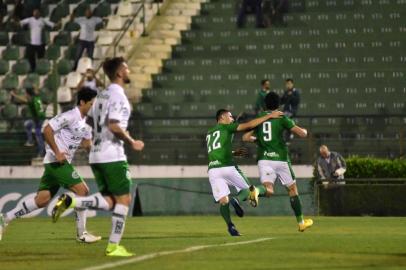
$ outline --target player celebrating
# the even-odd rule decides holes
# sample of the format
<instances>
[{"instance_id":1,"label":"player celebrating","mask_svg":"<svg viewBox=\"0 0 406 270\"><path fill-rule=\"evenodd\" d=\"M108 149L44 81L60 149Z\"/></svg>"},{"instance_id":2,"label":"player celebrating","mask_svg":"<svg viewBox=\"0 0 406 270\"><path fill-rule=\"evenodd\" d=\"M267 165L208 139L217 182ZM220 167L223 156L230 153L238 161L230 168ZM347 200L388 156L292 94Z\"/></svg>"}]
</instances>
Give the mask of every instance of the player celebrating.
<instances>
[{"instance_id":1,"label":"player celebrating","mask_svg":"<svg viewBox=\"0 0 406 270\"><path fill-rule=\"evenodd\" d=\"M5 227L13 220L32 212L37 209L47 206L53 196L57 193L60 186L70 190L79 196L86 196L89 190L86 184L71 165L71 161L77 148L81 145L90 150L91 140L91 129L86 123L86 116L91 107L96 96L95 92L89 88L82 88L77 94L77 106L71 110L60 114L50 120L44 130L44 135L46 143L46 153L44 160L45 170L39 185L37 196L26 200L19 206L4 214L0 214L0 240ZM94 243L102 238L99 236L94 236L86 232L86 210L75 208L77 232L77 242Z\"/></svg>"},{"instance_id":2,"label":"player celebrating","mask_svg":"<svg viewBox=\"0 0 406 270\"><path fill-rule=\"evenodd\" d=\"M220 203L220 212L228 227L228 231L232 237L241 235L235 227L231 220L229 206L230 201L235 210L237 215L242 217L244 213L239 202L248 199L252 200L255 206L258 202L258 190L264 187L261 186L257 188L249 185L249 181L242 173L236 165L233 159L232 146L233 137L235 132L249 130L266 121L272 118L278 118L283 114L277 111L265 114L261 117L242 124L235 123L231 112L222 108L216 113L217 125L209 130L206 138L209 162L209 168L208 175L215 201ZM230 194L229 185L234 186L239 194L229 200L228 194Z\"/></svg>"},{"instance_id":3,"label":"player celebrating","mask_svg":"<svg viewBox=\"0 0 406 270\"><path fill-rule=\"evenodd\" d=\"M99 93L93 107L89 113L93 123L94 133L93 143L89 157L89 161L100 192L87 197L77 197L73 198L64 193L59 199L53 211L53 217L56 221L62 213L68 208L74 207L84 209L89 208L107 210L113 210L112 217L112 228L108 244L105 252L107 256L133 256L134 254L127 251L124 247L119 244L123 234L125 225L125 221L131 201L131 193L132 182L124 149L124 142L127 142L134 151L141 151L145 144L139 140L134 140L127 131L128 121L131 114L131 107L123 88L126 84L130 83L128 66L122 57L115 57L117 58L106 59L103 65L104 72L109 78L111 82L107 89Z\"/></svg>"},{"instance_id":4,"label":"player celebrating","mask_svg":"<svg viewBox=\"0 0 406 270\"><path fill-rule=\"evenodd\" d=\"M307 130L295 125L294 121L284 115L282 118L268 120L257 126L255 130L246 133L243 137L243 141L256 142L257 146L258 165L261 182L266 189L259 189L259 195L270 197L274 192L273 185L277 177L287 189L290 199L291 206L295 214L298 223L299 231L303 231L312 226L313 220L303 218L301 202L299 196L294 174L291 165L286 144L283 138L283 134L284 130L288 130L301 137L307 137ZM266 97L265 101L268 111L259 115L265 115L271 111L278 110L280 103L280 97L274 92L270 92Z\"/></svg>"}]
</instances>

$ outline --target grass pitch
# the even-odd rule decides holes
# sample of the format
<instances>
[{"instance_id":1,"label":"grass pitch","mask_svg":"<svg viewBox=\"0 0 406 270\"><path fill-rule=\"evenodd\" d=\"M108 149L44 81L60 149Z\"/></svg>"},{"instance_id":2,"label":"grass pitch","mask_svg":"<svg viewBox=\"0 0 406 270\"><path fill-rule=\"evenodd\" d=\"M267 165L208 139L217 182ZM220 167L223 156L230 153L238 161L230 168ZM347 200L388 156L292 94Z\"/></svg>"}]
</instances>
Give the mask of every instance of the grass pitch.
<instances>
[{"instance_id":1,"label":"grass pitch","mask_svg":"<svg viewBox=\"0 0 406 270\"><path fill-rule=\"evenodd\" d=\"M122 243L129 250L137 253L136 258L145 255L165 251L179 250L194 246L211 245L205 249L162 256L104 269L191 269L195 270L220 269L376 269L406 269L406 218L374 218L370 217L344 218L316 217L314 227L303 233L298 233L294 217L246 217L242 219L233 218L235 223L244 236L231 238L227 233L225 224L219 216L190 216L188 217L154 217L128 218ZM103 236L103 241L90 245L76 243L74 239L75 234L73 218L64 218L56 224L52 224L50 218L20 219L12 223L7 229L0 244L0 269L10 270L21 269L39 269L78 270L128 260L127 258L108 258L103 255L110 229L110 218L93 218L88 220L88 229ZM229 246L217 246L225 243L244 242L262 238L274 238L261 242Z\"/></svg>"}]
</instances>

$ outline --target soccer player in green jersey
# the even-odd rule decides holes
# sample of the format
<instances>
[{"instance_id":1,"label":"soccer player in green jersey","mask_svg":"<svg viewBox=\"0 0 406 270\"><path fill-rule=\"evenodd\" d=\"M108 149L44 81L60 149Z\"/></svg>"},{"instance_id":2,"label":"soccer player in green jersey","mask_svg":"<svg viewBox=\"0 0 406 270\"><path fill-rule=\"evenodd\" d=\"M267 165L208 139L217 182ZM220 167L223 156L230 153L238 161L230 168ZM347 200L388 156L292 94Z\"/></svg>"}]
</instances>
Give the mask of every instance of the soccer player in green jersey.
<instances>
[{"instance_id":1,"label":"soccer player in green jersey","mask_svg":"<svg viewBox=\"0 0 406 270\"><path fill-rule=\"evenodd\" d=\"M44 130L44 135L46 143L46 154L44 158L45 171L41 179L36 197L26 199L21 205L17 205L15 208L4 214L0 214L0 240L5 227L14 219L19 218L32 212L37 209L47 206L51 199L58 191L61 186L72 191L79 196L86 196L90 190L71 164L75 151L81 145L90 150L91 140L91 128L86 123L86 116L94 101L96 94L91 88L82 88L77 95L77 106L71 110L60 114L50 120ZM101 237L92 235L86 232L86 210L75 208L77 231L77 241L88 243L99 241Z\"/></svg>"},{"instance_id":2,"label":"soccer player in green jersey","mask_svg":"<svg viewBox=\"0 0 406 270\"><path fill-rule=\"evenodd\" d=\"M266 189L259 189L259 196L265 196L270 197L274 192L274 184L277 177L287 189L290 199L291 206L295 214L298 223L299 231L303 231L312 226L313 220L303 218L301 201L300 200L294 174L291 165L286 144L283 138L283 134L284 130L288 130L300 137L307 137L307 130L296 125L294 121L286 116L276 119L270 119L257 126L255 129L244 134L243 141L256 142L257 146L258 165L259 169L260 179L263 185ZM278 109L280 104L280 98L275 92L271 92L266 96L265 100L268 111L259 114L260 117Z\"/></svg>"},{"instance_id":3,"label":"soccer player in green jersey","mask_svg":"<svg viewBox=\"0 0 406 270\"><path fill-rule=\"evenodd\" d=\"M234 123L234 119L230 111L221 108L216 115L217 125L209 130L206 137L209 163L208 170L209 180L211 185L213 196L216 202L220 203L220 212L228 227L228 231L231 236L240 236L240 234L231 220L229 202L234 207L237 215L241 217L244 215L243 209L238 202L248 200L249 197L257 202L259 190L264 189L263 185L257 188L250 186L248 179L242 173L236 165L233 158L232 143L235 132L244 131L252 129L263 122L273 118L278 118L283 114L277 111L270 113L266 113L262 116L258 118L242 124ZM237 197L229 198L230 191L229 185L235 187L238 193Z\"/></svg>"},{"instance_id":4,"label":"soccer player in green jersey","mask_svg":"<svg viewBox=\"0 0 406 270\"><path fill-rule=\"evenodd\" d=\"M134 139L127 130L129 120L131 113L131 108L130 103L124 91L124 86L130 82L128 66L122 56L104 60L103 67L104 73L109 77L111 84L104 90L99 92L96 100L88 115L92 118L94 134L93 142L89 157L89 161L100 192L87 197L77 197L73 198L64 193L59 199L55 207L53 216L55 220L68 208L75 207L84 209L88 208L112 211L112 226L108 244L105 253L108 256L120 256L125 257L134 255L119 244L124 233L125 223L131 201L132 181L124 149L124 142L128 143L133 151L141 151L144 147L143 141Z\"/></svg>"}]
</instances>

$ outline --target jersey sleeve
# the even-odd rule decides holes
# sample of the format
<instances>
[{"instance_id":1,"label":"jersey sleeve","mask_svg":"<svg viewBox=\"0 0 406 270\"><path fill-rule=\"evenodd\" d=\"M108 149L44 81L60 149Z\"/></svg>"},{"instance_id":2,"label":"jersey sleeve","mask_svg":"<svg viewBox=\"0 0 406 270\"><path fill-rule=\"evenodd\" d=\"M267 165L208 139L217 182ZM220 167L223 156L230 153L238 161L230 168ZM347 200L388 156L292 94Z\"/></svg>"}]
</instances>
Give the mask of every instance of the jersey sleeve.
<instances>
[{"instance_id":1,"label":"jersey sleeve","mask_svg":"<svg viewBox=\"0 0 406 270\"><path fill-rule=\"evenodd\" d=\"M48 122L54 132L58 131L70 125L74 120L72 116L69 111L64 113L63 113L53 118Z\"/></svg>"},{"instance_id":2,"label":"jersey sleeve","mask_svg":"<svg viewBox=\"0 0 406 270\"><path fill-rule=\"evenodd\" d=\"M296 125L294 121L294 120L291 119L285 116L282 119L282 121L283 127L289 130L295 126Z\"/></svg>"}]
</instances>

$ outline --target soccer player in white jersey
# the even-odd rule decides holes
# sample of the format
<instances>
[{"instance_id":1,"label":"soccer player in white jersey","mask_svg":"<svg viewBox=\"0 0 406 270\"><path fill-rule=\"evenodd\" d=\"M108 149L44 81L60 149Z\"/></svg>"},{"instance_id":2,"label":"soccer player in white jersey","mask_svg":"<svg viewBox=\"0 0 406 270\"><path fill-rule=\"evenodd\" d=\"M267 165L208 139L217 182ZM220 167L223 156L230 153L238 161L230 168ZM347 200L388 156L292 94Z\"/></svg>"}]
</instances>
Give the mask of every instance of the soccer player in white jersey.
<instances>
[{"instance_id":1,"label":"soccer player in white jersey","mask_svg":"<svg viewBox=\"0 0 406 270\"><path fill-rule=\"evenodd\" d=\"M37 196L33 198L26 199L21 205L17 205L15 208L4 214L0 214L0 240L5 227L13 220L28 214L37 209L47 206L51 199L58 191L61 186L72 191L79 196L84 196L88 195L89 190L86 184L71 164L75 152L81 145L90 150L91 140L91 130L90 126L86 124L86 116L91 107L96 96L95 92L89 88L82 88L77 95L77 106L71 110L60 114L50 120L44 130L44 135L46 143L46 154L44 158L44 163L45 169L39 185ZM86 209L75 208L77 231L77 241L89 243L96 242L102 238L99 236L94 236L86 232Z\"/></svg>"},{"instance_id":2,"label":"soccer player in white jersey","mask_svg":"<svg viewBox=\"0 0 406 270\"><path fill-rule=\"evenodd\" d=\"M93 121L93 128L94 132L93 143L89 158L90 163L100 192L84 198L80 197L71 198L68 194L62 195L55 207L55 218L57 219L64 210L74 207L86 209L87 208L107 210L112 210L112 227L108 245L105 252L106 256L133 256L134 254L127 251L124 247L119 244L122 237L125 225L125 221L131 201L131 193L132 182L124 149L124 142L127 142L134 151L141 151L145 145L142 141L133 139L127 130L128 122L131 112L130 104L124 92L123 88L126 84L130 83L128 66L122 56L105 60L103 66L104 72L109 78L111 82L105 91L100 91L89 115Z\"/></svg>"}]
</instances>

